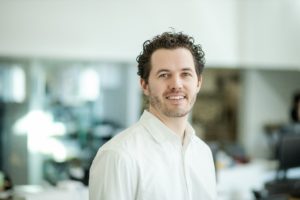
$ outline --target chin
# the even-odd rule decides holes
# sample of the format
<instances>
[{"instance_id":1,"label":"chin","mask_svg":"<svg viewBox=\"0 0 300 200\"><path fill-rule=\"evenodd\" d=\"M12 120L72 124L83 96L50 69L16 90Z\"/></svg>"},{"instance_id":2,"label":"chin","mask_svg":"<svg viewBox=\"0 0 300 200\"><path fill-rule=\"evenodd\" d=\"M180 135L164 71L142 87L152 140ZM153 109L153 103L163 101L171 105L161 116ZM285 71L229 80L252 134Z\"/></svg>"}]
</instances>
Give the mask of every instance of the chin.
<instances>
[{"instance_id":1,"label":"chin","mask_svg":"<svg viewBox=\"0 0 300 200\"><path fill-rule=\"evenodd\" d=\"M164 112L163 112L166 116L175 118L180 117L184 117L188 115L190 111L188 110L174 111L168 110Z\"/></svg>"}]
</instances>

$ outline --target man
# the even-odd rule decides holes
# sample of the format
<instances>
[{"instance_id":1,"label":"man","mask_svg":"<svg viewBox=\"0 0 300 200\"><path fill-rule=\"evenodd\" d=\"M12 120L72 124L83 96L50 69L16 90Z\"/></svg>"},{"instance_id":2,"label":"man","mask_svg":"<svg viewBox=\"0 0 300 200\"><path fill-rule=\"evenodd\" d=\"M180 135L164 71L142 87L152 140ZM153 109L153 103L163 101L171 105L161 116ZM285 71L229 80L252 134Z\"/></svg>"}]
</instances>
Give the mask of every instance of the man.
<instances>
[{"instance_id":1,"label":"man","mask_svg":"<svg viewBox=\"0 0 300 200\"><path fill-rule=\"evenodd\" d=\"M294 95L292 105L291 114L291 118L294 124L295 123L300 123L300 91L297 91Z\"/></svg>"},{"instance_id":2,"label":"man","mask_svg":"<svg viewBox=\"0 0 300 200\"><path fill-rule=\"evenodd\" d=\"M138 67L138 74L141 78L140 83L143 91L149 100L149 108L143 114L137 123L119 134L100 148L92 164L90 171L90 181L89 190L90 200L216 200L216 193L215 172L212 155L208 146L196 136L192 127L188 122L188 115L191 111L202 82L201 72L204 66L204 54L200 46L194 44L193 38L182 33L165 32L144 43L142 53L137 57Z\"/></svg>"}]
</instances>

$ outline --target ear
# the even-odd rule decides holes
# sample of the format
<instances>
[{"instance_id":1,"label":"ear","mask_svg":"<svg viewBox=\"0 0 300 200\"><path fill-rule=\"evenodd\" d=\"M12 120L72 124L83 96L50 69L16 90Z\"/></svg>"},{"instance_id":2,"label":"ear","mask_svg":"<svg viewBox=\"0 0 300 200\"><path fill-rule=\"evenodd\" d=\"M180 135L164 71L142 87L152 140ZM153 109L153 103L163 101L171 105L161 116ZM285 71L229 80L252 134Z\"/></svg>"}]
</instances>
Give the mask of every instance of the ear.
<instances>
[{"instance_id":1,"label":"ear","mask_svg":"<svg viewBox=\"0 0 300 200\"><path fill-rule=\"evenodd\" d=\"M202 75L200 75L198 76L197 87L197 94L200 90L202 85L202 81L203 81Z\"/></svg>"},{"instance_id":2,"label":"ear","mask_svg":"<svg viewBox=\"0 0 300 200\"><path fill-rule=\"evenodd\" d=\"M141 78L140 81L140 85L142 89L144 94L147 96L149 95L149 89L148 84L145 80Z\"/></svg>"}]
</instances>

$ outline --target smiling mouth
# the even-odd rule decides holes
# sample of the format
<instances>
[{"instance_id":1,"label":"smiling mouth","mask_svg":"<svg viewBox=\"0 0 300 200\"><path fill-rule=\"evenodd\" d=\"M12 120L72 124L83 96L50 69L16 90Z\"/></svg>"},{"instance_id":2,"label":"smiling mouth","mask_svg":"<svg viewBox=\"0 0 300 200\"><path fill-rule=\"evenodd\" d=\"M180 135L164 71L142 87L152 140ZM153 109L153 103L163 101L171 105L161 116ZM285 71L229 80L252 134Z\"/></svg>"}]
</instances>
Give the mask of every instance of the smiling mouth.
<instances>
[{"instance_id":1,"label":"smiling mouth","mask_svg":"<svg viewBox=\"0 0 300 200\"><path fill-rule=\"evenodd\" d=\"M181 100L186 98L186 96L182 95L174 95L170 96L165 97L170 100Z\"/></svg>"},{"instance_id":2,"label":"smiling mouth","mask_svg":"<svg viewBox=\"0 0 300 200\"><path fill-rule=\"evenodd\" d=\"M186 98L183 96L170 96L166 98L172 100L178 100Z\"/></svg>"}]
</instances>

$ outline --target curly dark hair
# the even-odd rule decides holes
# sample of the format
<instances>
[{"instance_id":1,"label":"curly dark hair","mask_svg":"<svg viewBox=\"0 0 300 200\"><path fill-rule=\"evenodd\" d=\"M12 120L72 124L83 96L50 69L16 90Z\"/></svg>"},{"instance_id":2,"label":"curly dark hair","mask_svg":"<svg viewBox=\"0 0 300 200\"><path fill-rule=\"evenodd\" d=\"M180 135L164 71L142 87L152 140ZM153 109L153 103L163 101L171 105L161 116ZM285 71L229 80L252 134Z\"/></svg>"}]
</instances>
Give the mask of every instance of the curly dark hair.
<instances>
[{"instance_id":1,"label":"curly dark hair","mask_svg":"<svg viewBox=\"0 0 300 200\"><path fill-rule=\"evenodd\" d=\"M194 38L185 34L181 32L165 32L160 35L155 36L152 40L148 40L144 42L142 51L136 59L138 63L138 70L137 74L148 83L148 80L151 68L151 63L150 63L153 52L159 49L168 49L185 48L189 50L193 56L197 75L200 76L203 70L205 62L204 53L200 45L194 43Z\"/></svg>"}]
</instances>

